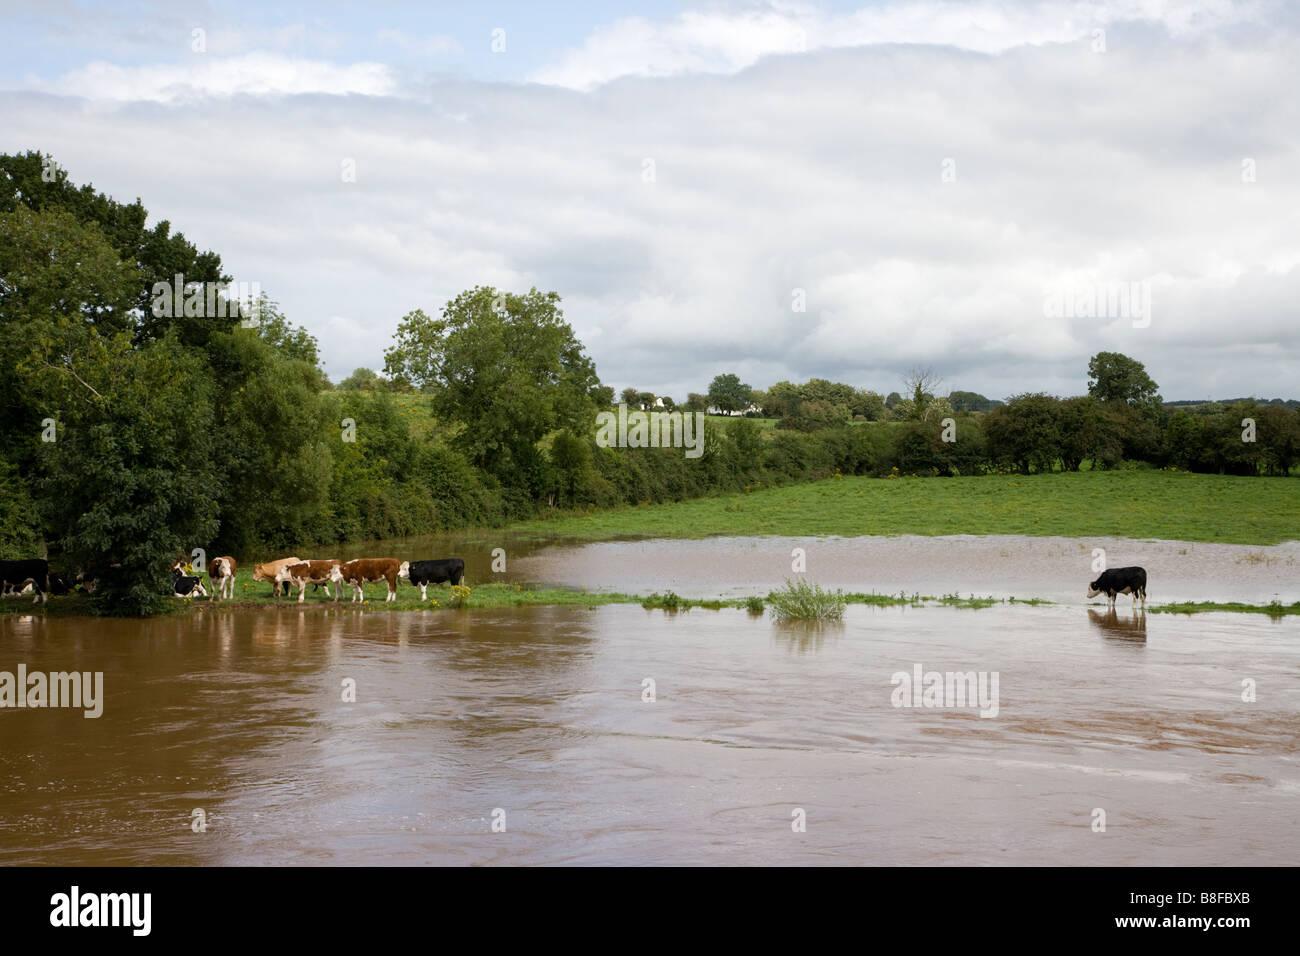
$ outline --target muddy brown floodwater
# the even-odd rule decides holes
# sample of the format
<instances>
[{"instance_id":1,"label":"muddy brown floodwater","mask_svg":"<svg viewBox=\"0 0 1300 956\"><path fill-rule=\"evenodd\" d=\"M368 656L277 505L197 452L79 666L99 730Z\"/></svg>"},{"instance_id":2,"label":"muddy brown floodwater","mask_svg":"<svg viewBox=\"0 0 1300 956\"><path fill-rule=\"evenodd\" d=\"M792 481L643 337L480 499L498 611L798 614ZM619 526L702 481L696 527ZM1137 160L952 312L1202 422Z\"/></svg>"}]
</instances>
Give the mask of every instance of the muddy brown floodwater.
<instances>
[{"instance_id":1,"label":"muddy brown floodwater","mask_svg":"<svg viewBox=\"0 0 1300 956\"><path fill-rule=\"evenodd\" d=\"M103 715L89 720L78 710L0 709L0 864L760 864L1294 864L1299 857L1300 620L1248 615L1115 615L1077 605L983 609L849 607L843 625L819 629L782 626L736 609L671 614L633 606L407 613L326 606L207 610L181 618L126 621L0 615L0 671L103 671ZM997 708L895 706L893 675L933 671L997 673ZM207 832L193 832L194 810L203 810ZM341 700L348 679L355 681L356 702Z\"/></svg>"},{"instance_id":2,"label":"muddy brown floodwater","mask_svg":"<svg viewBox=\"0 0 1300 956\"><path fill-rule=\"evenodd\" d=\"M827 538L768 537L625 541L552 548L528 554L508 565L520 579L573 587L601 588L639 594L670 589L685 597L764 595L792 576L792 551L803 549L807 578L824 586L852 591L933 595L955 593L1084 602L1087 583L1094 579L1094 549L1103 549L1107 567L1138 565L1147 569L1149 598L1152 602L1201 601L1264 603L1277 599L1287 603L1300 600L1300 541L1268 547L1112 538L1080 539L1045 537L964 535ZM483 564L476 580L491 576L489 565Z\"/></svg>"}]
</instances>

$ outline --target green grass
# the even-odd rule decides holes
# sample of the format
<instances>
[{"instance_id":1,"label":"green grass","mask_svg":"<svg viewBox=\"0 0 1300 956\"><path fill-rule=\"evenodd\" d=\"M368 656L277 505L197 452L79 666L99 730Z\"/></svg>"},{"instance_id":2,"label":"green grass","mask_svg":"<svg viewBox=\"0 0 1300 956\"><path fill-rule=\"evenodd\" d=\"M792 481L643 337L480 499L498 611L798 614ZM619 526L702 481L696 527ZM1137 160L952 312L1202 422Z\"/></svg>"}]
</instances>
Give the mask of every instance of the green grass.
<instances>
[{"instance_id":1,"label":"green grass","mask_svg":"<svg viewBox=\"0 0 1300 956\"><path fill-rule=\"evenodd\" d=\"M776 621L841 621L847 601L842 592L826 590L802 578L796 581L787 580L784 588L772 592L767 600Z\"/></svg>"},{"instance_id":2,"label":"green grass","mask_svg":"<svg viewBox=\"0 0 1300 956\"><path fill-rule=\"evenodd\" d=\"M1167 604L1151 608L1152 613L1164 613L1191 614L1212 612L1259 613L1275 617L1294 615L1300 615L1300 601L1287 606L1278 601L1273 601L1266 605L1253 605L1236 602L1226 603L1204 602L1188 602Z\"/></svg>"},{"instance_id":3,"label":"green grass","mask_svg":"<svg viewBox=\"0 0 1300 956\"><path fill-rule=\"evenodd\" d=\"M1300 538L1300 482L1293 478L1236 477L1153 470L1126 470L1030 475L994 475L957 478L891 479L848 477L667 504L630 507L516 523L508 530L591 541L630 537L702 537L726 535L838 536L883 535L1014 534L1095 538L1115 536L1262 545Z\"/></svg>"}]
</instances>

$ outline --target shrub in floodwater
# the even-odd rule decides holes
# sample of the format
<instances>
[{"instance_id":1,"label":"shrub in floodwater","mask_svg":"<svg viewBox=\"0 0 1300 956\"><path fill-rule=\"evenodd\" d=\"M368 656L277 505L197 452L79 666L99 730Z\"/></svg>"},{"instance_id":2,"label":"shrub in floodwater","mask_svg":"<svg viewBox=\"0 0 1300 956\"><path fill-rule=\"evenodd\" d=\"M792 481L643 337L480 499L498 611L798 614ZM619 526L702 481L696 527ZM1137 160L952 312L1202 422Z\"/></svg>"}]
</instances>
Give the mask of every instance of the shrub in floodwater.
<instances>
[{"instance_id":1,"label":"shrub in floodwater","mask_svg":"<svg viewBox=\"0 0 1300 956\"><path fill-rule=\"evenodd\" d=\"M647 609L658 608L670 611L675 611L688 608L687 602L670 590L661 595L657 592L643 599L642 607Z\"/></svg>"},{"instance_id":2,"label":"shrub in floodwater","mask_svg":"<svg viewBox=\"0 0 1300 956\"><path fill-rule=\"evenodd\" d=\"M765 611L765 605L762 598L756 596L752 596L745 599L744 605L749 614L760 615Z\"/></svg>"},{"instance_id":3,"label":"shrub in floodwater","mask_svg":"<svg viewBox=\"0 0 1300 956\"><path fill-rule=\"evenodd\" d=\"M846 602L842 592L823 590L820 586L809 583L805 580L793 581L787 579L785 588L771 593L768 598L775 618L779 621L794 620L836 621L842 619Z\"/></svg>"}]
</instances>

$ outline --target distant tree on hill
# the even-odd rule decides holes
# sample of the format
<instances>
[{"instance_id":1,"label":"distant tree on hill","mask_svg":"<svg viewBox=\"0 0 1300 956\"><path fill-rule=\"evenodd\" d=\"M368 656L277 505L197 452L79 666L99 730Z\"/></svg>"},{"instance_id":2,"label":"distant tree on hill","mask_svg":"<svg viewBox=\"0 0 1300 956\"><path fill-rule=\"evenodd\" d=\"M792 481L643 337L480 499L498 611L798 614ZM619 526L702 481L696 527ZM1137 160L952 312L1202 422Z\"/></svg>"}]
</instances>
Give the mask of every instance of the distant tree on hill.
<instances>
[{"instance_id":1,"label":"distant tree on hill","mask_svg":"<svg viewBox=\"0 0 1300 956\"><path fill-rule=\"evenodd\" d=\"M749 405L752 399L752 390L750 386L741 382L737 375L729 373L717 375L709 386L708 398L709 403L723 412L729 414L743 410Z\"/></svg>"},{"instance_id":2,"label":"distant tree on hill","mask_svg":"<svg viewBox=\"0 0 1300 956\"><path fill-rule=\"evenodd\" d=\"M868 421L876 421L883 420L887 413L884 399L879 393L869 390L855 389L854 394L849 404L850 411L855 417L860 416Z\"/></svg>"},{"instance_id":3,"label":"distant tree on hill","mask_svg":"<svg viewBox=\"0 0 1300 956\"><path fill-rule=\"evenodd\" d=\"M1003 403L987 398L979 393L955 390L949 394L948 399L954 410L958 412L985 412L989 411Z\"/></svg>"},{"instance_id":4,"label":"distant tree on hill","mask_svg":"<svg viewBox=\"0 0 1300 956\"><path fill-rule=\"evenodd\" d=\"M374 391L379 389L383 380L376 372L368 368L361 367L354 370L352 374L340 382L336 387L341 390L353 390Z\"/></svg>"},{"instance_id":5,"label":"distant tree on hill","mask_svg":"<svg viewBox=\"0 0 1300 956\"><path fill-rule=\"evenodd\" d=\"M926 367L914 367L908 374L905 379L910 395L911 404L910 412L906 417L919 420L925 418L925 410L934 397L934 393L942 381L935 373L932 367Z\"/></svg>"},{"instance_id":6,"label":"distant tree on hill","mask_svg":"<svg viewBox=\"0 0 1300 956\"><path fill-rule=\"evenodd\" d=\"M1089 394L1101 401L1123 403L1135 408L1147 415L1158 416L1162 405L1157 385L1146 372L1142 363L1121 353L1111 352L1099 352L1090 359L1088 367L1089 381L1088 388Z\"/></svg>"}]
</instances>

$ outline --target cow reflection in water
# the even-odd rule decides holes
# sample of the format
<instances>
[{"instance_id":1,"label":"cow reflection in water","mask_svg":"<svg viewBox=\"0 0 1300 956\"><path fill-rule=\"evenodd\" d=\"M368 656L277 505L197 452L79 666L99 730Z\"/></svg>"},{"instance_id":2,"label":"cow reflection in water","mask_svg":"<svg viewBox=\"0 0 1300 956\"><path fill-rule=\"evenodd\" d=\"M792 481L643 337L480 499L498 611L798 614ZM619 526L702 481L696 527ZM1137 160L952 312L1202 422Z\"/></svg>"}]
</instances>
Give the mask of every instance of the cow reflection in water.
<instances>
[{"instance_id":1,"label":"cow reflection in water","mask_svg":"<svg viewBox=\"0 0 1300 956\"><path fill-rule=\"evenodd\" d=\"M1091 623L1101 629L1103 636L1109 639L1137 643L1146 643L1146 613L1145 609L1121 616L1113 606L1105 611L1098 611L1090 608L1087 612Z\"/></svg>"}]
</instances>

